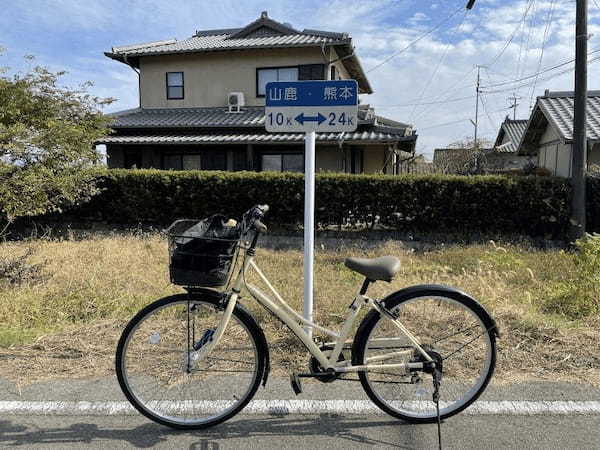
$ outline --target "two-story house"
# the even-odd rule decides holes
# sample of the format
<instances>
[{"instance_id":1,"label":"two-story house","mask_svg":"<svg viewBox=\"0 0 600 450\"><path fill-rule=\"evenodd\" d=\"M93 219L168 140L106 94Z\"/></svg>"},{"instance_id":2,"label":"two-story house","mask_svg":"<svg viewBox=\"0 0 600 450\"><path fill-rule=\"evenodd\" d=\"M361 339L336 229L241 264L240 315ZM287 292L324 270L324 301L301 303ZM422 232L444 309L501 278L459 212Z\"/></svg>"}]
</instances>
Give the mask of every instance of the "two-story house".
<instances>
[{"instance_id":1,"label":"two-story house","mask_svg":"<svg viewBox=\"0 0 600 450\"><path fill-rule=\"evenodd\" d=\"M264 11L260 18L243 28L199 31L191 38L117 47L106 53L108 57L130 66L139 76L139 107L114 114L113 133L98 143L106 144L108 165L112 168L156 168L170 170L250 170L303 171L304 134L295 133L266 133L264 125L265 85L272 81L356 79L361 94L372 94L372 88L352 45L352 39L348 34L311 30L298 31L290 25L271 20ZM355 133L317 133L316 170L354 173L396 173L403 153L414 153L417 136L411 126L378 116L368 104L360 104L359 109L359 127Z\"/></svg>"}]
</instances>

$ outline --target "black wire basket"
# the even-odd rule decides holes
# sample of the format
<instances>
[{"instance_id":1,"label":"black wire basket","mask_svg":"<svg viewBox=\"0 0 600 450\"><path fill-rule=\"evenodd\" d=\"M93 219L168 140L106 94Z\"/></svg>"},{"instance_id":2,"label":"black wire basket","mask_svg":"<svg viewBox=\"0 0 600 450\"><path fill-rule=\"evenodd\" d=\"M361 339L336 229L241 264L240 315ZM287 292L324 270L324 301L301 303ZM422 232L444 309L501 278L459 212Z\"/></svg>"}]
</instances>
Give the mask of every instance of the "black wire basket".
<instances>
[{"instance_id":1,"label":"black wire basket","mask_svg":"<svg viewBox=\"0 0 600 450\"><path fill-rule=\"evenodd\" d=\"M194 220L184 219L176 221L166 230L169 244L169 267L171 283L187 287L221 287L227 285L234 267L241 237L238 227L226 227L224 216L217 215L203 220Z\"/></svg>"}]
</instances>

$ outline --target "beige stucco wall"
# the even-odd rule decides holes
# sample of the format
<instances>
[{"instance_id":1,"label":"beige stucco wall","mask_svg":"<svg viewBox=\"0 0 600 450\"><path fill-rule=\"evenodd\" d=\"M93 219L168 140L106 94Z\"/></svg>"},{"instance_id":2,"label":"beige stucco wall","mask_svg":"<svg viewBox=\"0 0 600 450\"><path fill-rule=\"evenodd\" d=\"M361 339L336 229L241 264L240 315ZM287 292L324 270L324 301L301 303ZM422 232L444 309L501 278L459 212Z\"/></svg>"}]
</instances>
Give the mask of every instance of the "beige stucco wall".
<instances>
[{"instance_id":1,"label":"beige stucco wall","mask_svg":"<svg viewBox=\"0 0 600 450\"><path fill-rule=\"evenodd\" d=\"M317 148L315 164L317 172L339 172L343 171L343 159L344 153L339 147L335 146L336 147L321 147Z\"/></svg>"},{"instance_id":2,"label":"beige stucco wall","mask_svg":"<svg viewBox=\"0 0 600 450\"><path fill-rule=\"evenodd\" d=\"M145 108L162 108L227 106L227 96L229 92L243 92L247 106L264 106L264 98L256 98L256 68L263 67L290 66L306 64L325 64L329 61L324 58L320 48L296 48L289 49L255 50L222 52L198 54L172 55L144 57L140 58L140 75L141 105ZM183 100L166 100L166 72L184 72L184 87L185 95Z\"/></svg>"}]
</instances>

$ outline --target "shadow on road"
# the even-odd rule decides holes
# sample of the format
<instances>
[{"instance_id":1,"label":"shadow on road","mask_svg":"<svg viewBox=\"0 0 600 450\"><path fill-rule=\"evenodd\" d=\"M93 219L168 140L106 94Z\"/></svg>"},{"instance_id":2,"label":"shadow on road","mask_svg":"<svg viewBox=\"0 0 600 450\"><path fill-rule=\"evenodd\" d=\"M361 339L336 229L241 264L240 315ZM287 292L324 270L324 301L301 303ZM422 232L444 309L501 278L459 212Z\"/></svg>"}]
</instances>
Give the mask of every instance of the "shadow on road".
<instances>
[{"instance_id":1,"label":"shadow on road","mask_svg":"<svg viewBox=\"0 0 600 450\"><path fill-rule=\"evenodd\" d=\"M56 445L58 449L61 444L96 444L122 441L139 448L147 448L157 445L177 436L193 439L197 437L198 442L191 445L189 449L219 448L215 441L221 442L221 446L226 446L229 439L235 439L256 437L275 438L299 438L298 442L310 442L304 439L316 436L342 439L366 446L383 446L393 448L410 448L385 439L368 437L363 431L379 426L390 426L399 427L398 434L409 432L408 424L393 420L381 420L377 421L323 414L318 416L287 417L267 416L236 419L206 430L188 432L173 430L154 423L148 423L132 428L127 428L127 420L123 421L123 426L114 426L114 420L110 426L96 425L94 417L85 417L85 422L67 424L63 427L53 427L27 426L0 419L0 447L13 446ZM213 442L212 446L207 446L206 442Z\"/></svg>"}]
</instances>

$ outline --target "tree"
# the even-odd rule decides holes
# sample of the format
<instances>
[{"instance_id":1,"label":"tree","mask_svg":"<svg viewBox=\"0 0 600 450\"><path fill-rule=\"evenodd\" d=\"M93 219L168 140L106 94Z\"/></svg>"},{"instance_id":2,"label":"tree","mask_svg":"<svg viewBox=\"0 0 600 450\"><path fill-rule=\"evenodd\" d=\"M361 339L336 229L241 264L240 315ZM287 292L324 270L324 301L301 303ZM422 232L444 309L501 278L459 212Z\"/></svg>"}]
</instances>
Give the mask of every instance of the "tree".
<instances>
[{"instance_id":1,"label":"tree","mask_svg":"<svg viewBox=\"0 0 600 450\"><path fill-rule=\"evenodd\" d=\"M101 163L101 156L95 148L95 142L109 132L110 119L101 112L101 108L115 100L96 97L88 93L91 83L87 83L74 90L58 84L65 72L53 72L41 66L37 66L26 73L8 74L8 68L0 68L0 232L17 218L59 211L67 205L76 204L90 198L96 191L89 168Z\"/></svg>"},{"instance_id":2,"label":"tree","mask_svg":"<svg viewBox=\"0 0 600 450\"><path fill-rule=\"evenodd\" d=\"M451 143L445 153L444 157L436 162L437 168L445 173L450 173L464 175L474 175L483 173L486 165L486 154L484 149L492 147L492 142L486 139L478 139L477 146L472 138L467 138Z\"/></svg>"}]
</instances>

